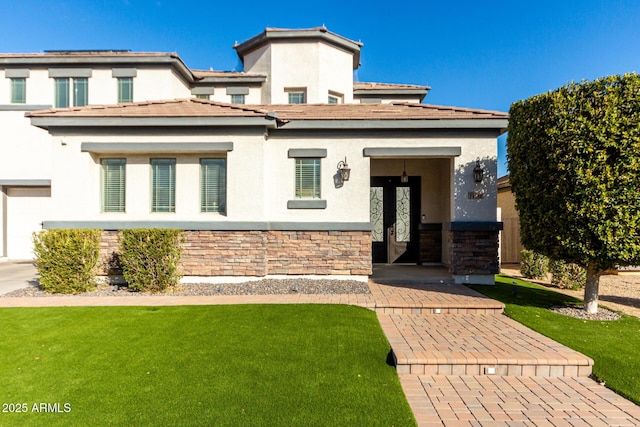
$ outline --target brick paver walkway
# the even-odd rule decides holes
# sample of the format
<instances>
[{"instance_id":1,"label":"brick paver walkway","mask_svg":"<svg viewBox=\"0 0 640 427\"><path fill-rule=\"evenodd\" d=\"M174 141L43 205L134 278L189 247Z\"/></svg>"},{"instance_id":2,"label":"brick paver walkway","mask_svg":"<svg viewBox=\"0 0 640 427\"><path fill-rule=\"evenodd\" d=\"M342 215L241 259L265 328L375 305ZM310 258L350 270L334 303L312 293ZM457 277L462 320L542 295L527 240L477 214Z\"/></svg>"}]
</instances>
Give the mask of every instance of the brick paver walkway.
<instances>
[{"instance_id":1,"label":"brick paver walkway","mask_svg":"<svg viewBox=\"0 0 640 427\"><path fill-rule=\"evenodd\" d=\"M316 295L180 296L91 297L63 296L35 298L0 298L0 307L155 305L277 304L317 303L346 304L366 307L376 311L398 362L399 378L419 426L608 426L640 426L640 408L585 376L585 369L590 369L589 359L536 333L501 315L503 305L463 286L447 284L394 286L370 282L371 294L349 295ZM493 368L495 374L487 375L487 368Z\"/></svg>"}]
</instances>

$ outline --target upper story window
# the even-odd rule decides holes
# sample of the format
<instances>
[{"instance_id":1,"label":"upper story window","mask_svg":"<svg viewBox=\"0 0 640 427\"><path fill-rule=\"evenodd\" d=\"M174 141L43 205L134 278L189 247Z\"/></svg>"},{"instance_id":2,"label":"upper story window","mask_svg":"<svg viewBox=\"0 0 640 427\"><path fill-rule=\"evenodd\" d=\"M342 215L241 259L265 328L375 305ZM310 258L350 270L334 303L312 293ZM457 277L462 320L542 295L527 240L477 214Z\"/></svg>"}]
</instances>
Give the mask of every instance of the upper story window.
<instances>
[{"instance_id":1,"label":"upper story window","mask_svg":"<svg viewBox=\"0 0 640 427\"><path fill-rule=\"evenodd\" d=\"M11 103L22 104L26 103L26 78L11 78Z\"/></svg>"},{"instance_id":2,"label":"upper story window","mask_svg":"<svg viewBox=\"0 0 640 427\"><path fill-rule=\"evenodd\" d=\"M117 103L133 102L133 77L117 77L118 87L118 94L117 92L118 99Z\"/></svg>"},{"instance_id":3,"label":"upper story window","mask_svg":"<svg viewBox=\"0 0 640 427\"><path fill-rule=\"evenodd\" d=\"M246 99L246 95L242 94L232 94L231 97L231 103L234 104L245 104Z\"/></svg>"},{"instance_id":4,"label":"upper story window","mask_svg":"<svg viewBox=\"0 0 640 427\"><path fill-rule=\"evenodd\" d=\"M302 88L292 88L290 89L285 89L288 95L288 104L302 104L306 103L306 89Z\"/></svg>"},{"instance_id":5,"label":"upper story window","mask_svg":"<svg viewBox=\"0 0 640 427\"><path fill-rule=\"evenodd\" d=\"M55 99L54 106L57 108L65 108L70 106L70 100L73 99L73 106L84 106L88 104L88 79L83 77L75 78L69 78L66 77L62 78L55 78Z\"/></svg>"},{"instance_id":6,"label":"upper story window","mask_svg":"<svg viewBox=\"0 0 640 427\"><path fill-rule=\"evenodd\" d=\"M343 103L343 99L344 99L343 95L336 92L334 92L330 91L328 95L328 101L326 101L330 104L339 104Z\"/></svg>"},{"instance_id":7,"label":"upper story window","mask_svg":"<svg viewBox=\"0 0 640 427\"><path fill-rule=\"evenodd\" d=\"M175 181L176 159L166 158L161 159L151 159L152 178L151 187L151 212L175 212Z\"/></svg>"},{"instance_id":8,"label":"upper story window","mask_svg":"<svg viewBox=\"0 0 640 427\"><path fill-rule=\"evenodd\" d=\"M204 158L200 160L201 170L200 188L201 192L201 212L215 212L224 214L226 211L226 159L218 158Z\"/></svg>"},{"instance_id":9,"label":"upper story window","mask_svg":"<svg viewBox=\"0 0 640 427\"><path fill-rule=\"evenodd\" d=\"M111 158L107 159L102 159L102 183L101 208L102 212L125 212L125 196L126 174L126 160L123 158Z\"/></svg>"},{"instance_id":10,"label":"upper story window","mask_svg":"<svg viewBox=\"0 0 640 427\"><path fill-rule=\"evenodd\" d=\"M209 100L210 100L210 95L208 94L196 94L196 98L200 99Z\"/></svg>"}]
</instances>

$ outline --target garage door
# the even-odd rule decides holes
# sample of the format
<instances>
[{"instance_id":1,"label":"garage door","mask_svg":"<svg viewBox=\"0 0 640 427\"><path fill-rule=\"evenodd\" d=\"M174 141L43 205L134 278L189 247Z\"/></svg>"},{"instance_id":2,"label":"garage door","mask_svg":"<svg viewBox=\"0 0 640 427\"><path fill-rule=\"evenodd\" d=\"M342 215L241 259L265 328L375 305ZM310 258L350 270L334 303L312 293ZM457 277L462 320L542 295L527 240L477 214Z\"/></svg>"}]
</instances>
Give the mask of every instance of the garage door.
<instances>
[{"instance_id":1,"label":"garage door","mask_svg":"<svg viewBox=\"0 0 640 427\"><path fill-rule=\"evenodd\" d=\"M50 211L51 192L50 188L16 187L7 189L7 257L10 259L33 259L32 244L32 233L42 229L41 224Z\"/></svg>"}]
</instances>

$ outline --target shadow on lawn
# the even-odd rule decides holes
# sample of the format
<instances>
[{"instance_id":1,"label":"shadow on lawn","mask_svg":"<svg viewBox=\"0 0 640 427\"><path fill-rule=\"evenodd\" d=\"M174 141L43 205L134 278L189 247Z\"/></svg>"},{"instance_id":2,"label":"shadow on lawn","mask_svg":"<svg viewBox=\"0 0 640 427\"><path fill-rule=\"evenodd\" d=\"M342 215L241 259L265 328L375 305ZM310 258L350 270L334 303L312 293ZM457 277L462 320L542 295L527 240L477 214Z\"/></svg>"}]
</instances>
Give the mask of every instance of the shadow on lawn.
<instances>
[{"instance_id":1,"label":"shadow on lawn","mask_svg":"<svg viewBox=\"0 0 640 427\"><path fill-rule=\"evenodd\" d=\"M520 280L505 276L497 276L495 286L471 285L469 287L490 297L500 301L506 304L510 304L548 309L553 306L582 305L582 300L529 283Z\"/></svg>"}]
</instances>

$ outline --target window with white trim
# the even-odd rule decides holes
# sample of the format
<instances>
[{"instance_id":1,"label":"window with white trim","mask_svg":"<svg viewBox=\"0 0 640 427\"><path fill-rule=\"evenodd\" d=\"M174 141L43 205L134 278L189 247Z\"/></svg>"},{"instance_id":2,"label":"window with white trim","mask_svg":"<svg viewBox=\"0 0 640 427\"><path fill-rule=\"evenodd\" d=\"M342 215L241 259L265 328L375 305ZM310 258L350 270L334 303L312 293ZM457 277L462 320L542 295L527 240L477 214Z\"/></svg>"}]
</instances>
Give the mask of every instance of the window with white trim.
<instances>
[{"instance_id":1,"label":"window with white trim","mask_svg":"<svg viewBox=\"0 0 640 427\"><path fill-rule=\"evenodd\" d=\"M22 104L26 103L26 78L11 78L11 103Z\"/></svg>"},{"instance_id":2,"label":"window with white trim","mask_svg":"<svg viewBox=\"0 0 640 427\"><path fill-rule=\"evenodd\" d=\"M220 158L201 158L200 163L201 174L200 181L201 205L201 212L206 213L214 212L223 214L226 213L226 159Z\"/></svg>"},{"instance_id":3,"label":"window with white trim","mask_svg":"<svg viewBox=\"0 0 640 427\"><path fill-rule=\"evenodd\" d=\"M171 213L175 212L175 204L176 158L162 158L160 159L151 159L151 212L167 212Z\"/></svg>"},{"instance_id":4,"label":"window with white trim","mask_svg":"<svg viewBox=\"0 0 640 427\"><path fill-rule=\"evenodd\" d=\"M288 88L284 90L288 96L288 104L302 104L306 103L306 88Z\"/></svg>"},{"instance_id":5,"label":"window with white trim","mask_svg":"<svg viewBox=\"0 0 640 427\"><path fill-rule=\"evenodd\" d=\"M118 90L117 95L118 99L117 103L133 102L133 77L117 77Z\"/></svg>"},{"instance_id":6,"label":"window with white trim","mask_svg":"<svg viewBox=\"0 0 640 427\"><path fill-rule=\"evenodd\" d=\"M101 160L102 168L102 183L101 206L101 211L106 213L109 212L125 212L126 202L126 159L122 158L108 158Z\"/></svg>"},{"instance_id":7,"label":"window with white trim","mask_svg":"<svg viewBox=\"0 0 640 427\"><path fill-rule=\"evenodd\" d=\"M344 96L341 94L337 92L329 91L328 96L328 101L326 101L330 104L339 104L343 103Z\"/></svg>"},{"instance_id":8,"label":"window with white trim","mask_svg":"<svg viewBox=\"0 0 640 427\"><path fill-rule=\"evenodd\" d=\"M320 199L320 158L295 158L295 197L299 199Z\"/></svg>"}]
</instances>

